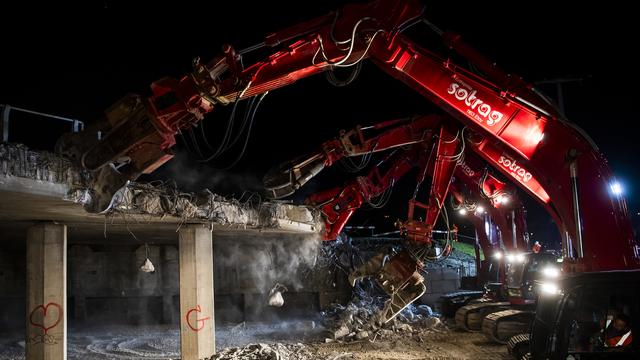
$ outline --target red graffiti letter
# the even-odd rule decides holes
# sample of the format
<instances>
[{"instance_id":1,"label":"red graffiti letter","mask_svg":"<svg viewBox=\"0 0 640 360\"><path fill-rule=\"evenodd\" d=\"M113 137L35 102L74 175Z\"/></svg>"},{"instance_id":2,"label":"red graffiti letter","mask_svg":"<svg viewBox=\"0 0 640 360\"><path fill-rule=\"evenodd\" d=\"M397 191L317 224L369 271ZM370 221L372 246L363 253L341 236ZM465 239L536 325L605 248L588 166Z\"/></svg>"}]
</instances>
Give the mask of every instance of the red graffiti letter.
<instances>
[{"instance_id":1,"label":"red graffiti letter","mask_svg":"<svg viewBox=\"0 0 640 360\"><path fill-rule=\"evenodd\" d=\"M186 320L187 324L193 331L197 332L204 328L205 324L205 321L210 319L210 317L207 317L199 319L197 313L195 316L195 328L192 324L190 318L192 313L195 312L200 313L201 309L200 305L198 305L194 308L189 310L186 315Z\"/></svg>"}]
</instances>

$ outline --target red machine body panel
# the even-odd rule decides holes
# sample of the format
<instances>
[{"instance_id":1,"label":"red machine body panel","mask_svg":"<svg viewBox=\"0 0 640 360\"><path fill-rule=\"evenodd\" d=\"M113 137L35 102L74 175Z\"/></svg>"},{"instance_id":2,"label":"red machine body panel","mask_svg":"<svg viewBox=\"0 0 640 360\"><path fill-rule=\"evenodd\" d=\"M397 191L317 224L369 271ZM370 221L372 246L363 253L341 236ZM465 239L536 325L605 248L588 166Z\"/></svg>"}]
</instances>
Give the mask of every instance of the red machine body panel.
<instances>
[{"instance_id":1,"label":"red machine body panel","mask_svg":"<svg viewBox=\"0 0 640 360\"><path fill-rule=\"evenodd\" d=\"M393 77L405 83L448 112L454 119L443 124L452 135L466 127L469 134L459 139L495 168L507 176L541 203L556 222L562 235L567 271L596 271L640 268L638 252L624 198L609 191L613 176L604 157L586 135L574 125L566 121L527 84L516 76L506 74L454 34L442 33L442 41L454 51L479 67L486 77L480 77L420 46L401 33L405 28L421 19L424 9L418 0L377 0L367 4L348 5L339 11L269 35L263 43L275 49L271 56L244 69L232 47L226 47L222 55L206 64L195 62L193 72L179 79L163 79L152 84L153 95L143 101L148 120L154 125L140 136L125 143L108 136L86 153L101 154L108 148L111 160L126 157L134 159L149 137L148 131L155 129L162 140L132 175L152 170L171 157L166 151L175 143L175 133L199 121L216 107L270 91L315 74L343 66L352 66L367 58ZM454 167L445 161L433 168L432 190L439 194L445 193ZM438 211L429 203L427 220L431 222ZM441 143L444 156L451 156L450 148ZM123 119L116 126L126 127L129 119ZM106 165L108 161L98 161L95 168ZM419 224L421 235L425 226ZM347 39L340 43L333 39Z\"/></svg>"}]
</instances>

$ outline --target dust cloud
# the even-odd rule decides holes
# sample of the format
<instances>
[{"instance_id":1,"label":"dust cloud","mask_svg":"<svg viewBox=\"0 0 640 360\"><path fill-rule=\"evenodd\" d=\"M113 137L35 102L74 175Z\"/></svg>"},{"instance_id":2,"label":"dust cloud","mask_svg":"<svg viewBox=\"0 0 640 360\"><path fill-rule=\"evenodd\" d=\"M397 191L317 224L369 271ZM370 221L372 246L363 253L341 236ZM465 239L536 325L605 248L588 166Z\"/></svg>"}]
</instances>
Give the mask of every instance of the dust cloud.
<instances>
[{"instance_id":1,"label":"dust cloud","mask_svg":"<svg viewBox=\"0 0 640 360\"><path fill-rule=\"evenodd\" d=\"M283 234L276 240L271 240L249 244L235 244L224 249L224 253L216 261L223 267L236 269L241 286L250 286L264 293L268 293L275 284L280 283L290 290L299 291L304 288L310 277L317 261L320 247L322 242L318 235L289 235Z\"/></svg>"},{"instance_id":2,"label":"dust cloud","mask_svg":"<svg viewBox=\"0 0 640 360\"><path fill-rule=\"evenodd\" d=\"M206 188L218 194L227 195L236 194L238 198L245 191L261 193L263 189L261 178L258 174L245 172L246 173L228 171L216 169L208 164L198 162L193 156L186 152L178 150L174 158L158 170L152 175L154 179L171 179L175 181L178 188L184 191L198 191Z\"/></svg>"}]
</instances>

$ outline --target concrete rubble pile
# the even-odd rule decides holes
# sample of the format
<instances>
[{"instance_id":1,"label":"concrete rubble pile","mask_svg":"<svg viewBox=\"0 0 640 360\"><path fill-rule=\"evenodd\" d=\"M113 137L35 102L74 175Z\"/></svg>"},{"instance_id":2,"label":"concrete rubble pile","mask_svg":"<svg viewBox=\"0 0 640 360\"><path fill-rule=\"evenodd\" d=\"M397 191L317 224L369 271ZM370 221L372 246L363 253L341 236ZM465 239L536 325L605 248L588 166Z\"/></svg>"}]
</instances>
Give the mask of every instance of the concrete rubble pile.
<instances>
[{"instance_id":1,"label":"concrete rubble pile","mask_svg":"<svg viewBox=\"0 0 640 360\"><path fill-rule=\"evenodd\" d=\"M211 360L311 360L317 358L302 344L273 344L269 345L261 343L257 344L251 344L244 347L229 348L221 351L209 359Z\"/></svg>"},{"instance_id":2,"label":"concrete rubble pile","mask_svg":"<svg viewBox=\"0 0 640 360\"><path fill-rule=\"evenodd\" d=\"M419 333L427 329L437 330L444 327L437 314L433 312L429 306L411 304L393 319L382 326L377 325L377 313L382 307L380 301L374 297L360 294L357 299L353 300L346 305L333 304L322 313L325 317L324 325L328 330L328 337L325 342L340 341L369 340L386 339L399 335L405 336Z\"/></svg>"},{"instance_id":3,"label":"concrete rubble pile","mask_svg":"<svg viewBox=\"0 0 640 360\"><path fill-rule=\"evenodd\" d=\"M346 305L335 303L331 304L322 312L323 318L323 326L329 331L325 342L367 340L372 341L399 334L408 334L426 329L439 329L445 325L440 322L439 315L433 312L429 306L411 304L393 319L380 327L377 323L378 315L388 297L374 282L370 277L357 282L352 293L352 300ZM364 262L367 257L379 252L389 252L389 246L398 246L397 243L380 246L356 246L348 236L341 236L337 241L323 247L321 262L325 267L334 268L347 275Z\"/></svg>"}]
</instances>

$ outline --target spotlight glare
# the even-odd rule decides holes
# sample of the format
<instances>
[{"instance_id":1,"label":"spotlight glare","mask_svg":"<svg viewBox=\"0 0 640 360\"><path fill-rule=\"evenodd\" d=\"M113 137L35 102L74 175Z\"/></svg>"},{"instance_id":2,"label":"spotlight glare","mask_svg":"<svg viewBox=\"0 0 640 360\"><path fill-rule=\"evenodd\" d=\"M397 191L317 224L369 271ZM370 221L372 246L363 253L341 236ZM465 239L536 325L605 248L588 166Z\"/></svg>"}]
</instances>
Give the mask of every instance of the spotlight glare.
<instances>
[{"instance_id":1,"label":"spotlight glare","mask_svg":"<svg viewBox=\"0 0 640 360\"><path fill-rule=\"evenodd\" d=\"M616 182L611 183L610 187L613 194L617 196L621 195L623 192L623 188L621 184L619 182L615 181Z\"/></svg>"},{"instance_id":2,"label":"spotlight glare","mask_svg":"<svg viewBox=\"0 0 640 360\"><path fill-rule=\"evenodd\" d=\"M555 278L559 276L560 275L560 271L557 267L549 266L542 270L544 276L550 278Z\"/></svg>"},{"instance_id":3,"label":"spotlight glare","mask_svg":"<svg viewBox=\"0 0 640 360\"><path fill-rule=\"evenodd\" d=\"M546 282L540 285L540 288L543 293L550 295L556 295L560 294L560 291L556 283Z\"/></svg>"}]
</instances>

